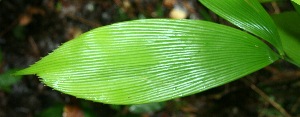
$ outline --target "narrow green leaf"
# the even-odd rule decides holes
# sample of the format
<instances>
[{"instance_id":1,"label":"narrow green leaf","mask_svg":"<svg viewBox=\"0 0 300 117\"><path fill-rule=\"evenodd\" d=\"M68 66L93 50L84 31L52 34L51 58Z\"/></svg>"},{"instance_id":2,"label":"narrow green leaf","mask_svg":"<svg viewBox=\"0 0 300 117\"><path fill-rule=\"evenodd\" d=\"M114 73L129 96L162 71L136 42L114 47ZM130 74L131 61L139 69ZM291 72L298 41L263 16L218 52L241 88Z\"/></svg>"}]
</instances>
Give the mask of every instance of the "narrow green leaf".
<instances>
[{"instance_id":1,"label":"narrow green leaf","mask_svg":"<svg viewBox=\"0 0 300 117\"><path fill-rule=\"evenodd\" d=\"M214 12L230 22L244 30L248 31L265 40L272 44L279 51L280 55L283 55L283 51L278 32L277 33L276 27L268 14L257 0L199 0L200 2Z\"/></svg>"},{"instance_id":2,"label":"narrow green leaf","mask_svg":"<svg viewBox=\"0 0 300 117\"><path fill-rule=\"evenodd\" d=\"M292 62L297 65L300 66L300 29L299 31L300 23L300 16L298 13L294 12L284 12L286 13L276 14L278 15L273 15L273 18L275 22L277 25L278 30L281 37L283 48L289 58L293 60Z\"/></svg>"},{"instance_id":3,"label":"narrow green leaf","mask_svg":"<svg viewBox=\"0 0 300 117\"><path fill-rule=\"evenodd\" d=\"M99 102L114 104L137 104L163 101L197 93L229 82L239 78L266 66L279 58L266 44L245 32L226 26L205 21L156 19L150 19L148 20L139 20L120 23L98 28L85 33L73 40L66 43L47 56L30 67L15 74L36 74L42 78L45 84L57 90L82 98Z\"/></svg>"}]
</instances>

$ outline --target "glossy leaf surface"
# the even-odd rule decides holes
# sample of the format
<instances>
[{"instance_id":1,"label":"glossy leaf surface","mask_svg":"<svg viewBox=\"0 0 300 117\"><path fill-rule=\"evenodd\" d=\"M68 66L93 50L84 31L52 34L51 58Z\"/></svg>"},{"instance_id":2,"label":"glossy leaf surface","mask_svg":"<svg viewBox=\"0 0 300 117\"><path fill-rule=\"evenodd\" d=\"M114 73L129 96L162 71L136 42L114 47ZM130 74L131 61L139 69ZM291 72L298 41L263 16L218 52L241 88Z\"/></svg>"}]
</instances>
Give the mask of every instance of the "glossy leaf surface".
<instances>
[{"instance_id":1,"label":"glossy leaf surface","mask_svg":"<svg viewBox=\"0 0 300 117\"><path fill-rule=\"evenodd\" d=\"M184 20L150 19L148 20L139 20L120 23L98 28L85 33L73 40L64 44L59 48L30 67L19 72L16 74L36 74L42 78L45 84L55 89L77 97L104 103L117 104L137 104L162 101L176 98L200 92L229 82L239 78L266 66L278 59L274 52L265 44L251 35L242 31L226 26L204 21Z\"/></svg>"},{"instance_id":2,"label":"glossy leaf surface","mask_svg":"<svg viewBox=\"0 0 300 117\"><path fill-rule=\"evenodd\" d=\"M278 32L277 33L276 27L271 18L261 5L257 0L199 0L201 3L214 12L230 22L244 30L248 31L272 44L275 48L276 47L280 54L283 55L283 51Z\"/></svg>"},{"instance_id":3,"label":"glossy leaf surface","mask_svg":"<svg viewBox=\"0 0 300 117\"><path fill-rule=\"evenodd\" d=\"M292 62L297 65L300 66L300 29L299 31L300 25L300 16L298 13L294 12L287 12L283 13L276 15L273 16L274 21L276 22L283 46L283 48L287 55L289 57L293 60Z\"/></svg>"}]
</instances>

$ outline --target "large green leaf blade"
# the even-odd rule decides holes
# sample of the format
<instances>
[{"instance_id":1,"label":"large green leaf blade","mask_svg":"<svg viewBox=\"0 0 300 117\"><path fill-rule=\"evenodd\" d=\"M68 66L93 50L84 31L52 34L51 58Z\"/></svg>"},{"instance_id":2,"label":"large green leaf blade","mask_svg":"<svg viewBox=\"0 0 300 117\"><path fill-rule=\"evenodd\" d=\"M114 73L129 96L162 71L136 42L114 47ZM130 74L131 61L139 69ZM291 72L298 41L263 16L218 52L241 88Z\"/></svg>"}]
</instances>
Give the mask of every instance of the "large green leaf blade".
<instances>
[{"instance_id":1,"label":"large green leaf blade","mask_svg":"<svg viewBox=\"0 0 300 117\"><path fill-rule=\"evenodd\" d=\"M278 31L280 35L283 47L284 50L287 55L292 61L289 62L291 62L299 66L300 66L300 29L299 31L300 23L300 15L296 12L284 12L286 13L282 13L274 15L273 14L273 18L275 22L277 25Z\"/></svg>"},{"instance_id":2,"label":"large green leaf blade","mask_svg":"<svg viewBox=\"0 0 300 117\"><path fill-rule=\"evenodd\" d=\"M277 33L276 27L270 16L268 14L257 0L199 0L200 2L214 12L230 22L244 30L248 31L265 40L273 45L278 50L281 55L283 55L283 51L278 32Z\"/></svg>"},{"instance_id":3,"label":"large green leaf blade","mask_svg":"<svg viewBox=\"0 0 300 117\"><path fill-rule=\"evenodd\" d=\"M184 20L151 19L153 20L141 20L119 23L95 29L86 33L71 41L66 43L52 53L28 68L18 72L17 74L36 74L42 78L45 84L57 90L82 98L99 102L114 104L137 104L162 101L176 98L200 92L229 82L239 78L264 67L278 59L278 56L265 44L251 35L236 29L225 26L204 21Z\"/></svg>"}]
</instances>

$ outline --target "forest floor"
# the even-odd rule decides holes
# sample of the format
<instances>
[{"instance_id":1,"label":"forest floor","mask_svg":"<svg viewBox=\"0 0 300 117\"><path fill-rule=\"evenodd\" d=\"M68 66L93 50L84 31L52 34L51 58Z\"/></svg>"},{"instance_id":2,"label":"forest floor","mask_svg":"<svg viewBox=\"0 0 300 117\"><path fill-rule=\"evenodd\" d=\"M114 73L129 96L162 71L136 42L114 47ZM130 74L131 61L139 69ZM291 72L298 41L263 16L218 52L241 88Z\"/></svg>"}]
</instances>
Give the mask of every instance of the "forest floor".
<instances>
[{"instance_id":1,"label":"forest floor","mask_svg":"<svg viewBox=\"0 0 300 117\"><path fill-rule=\"evenodd\" d=\"M154 117L196 117L200 116L219 117L255 117L253 116L264 117L300 116L300 69L292 64L282 61L278 61L271 65L245 77L222 86L197 94L164 102L144 105L111 105L93 102L76 98L72 96L60 93L42 84L37 76L32 75L19 77L8 75L15 71L29 66L57 48L63 43L68 41L81 34L94 28L103 26L118 22L137 19L154 18L180 18L206 20L224 24L230 24L203 6L196 0L86 0L26 0L26 2L21 0L0 0L0 117L54 117L58 116L71 117L96 117L100 116L107 117L120 117L131 116ZM271 14L292 10L293 8L288 0L279 0L278 2L264 3L265 9ZM4 80L8 78L12 78L9 80Z\"/></svg>"}]
</instances>

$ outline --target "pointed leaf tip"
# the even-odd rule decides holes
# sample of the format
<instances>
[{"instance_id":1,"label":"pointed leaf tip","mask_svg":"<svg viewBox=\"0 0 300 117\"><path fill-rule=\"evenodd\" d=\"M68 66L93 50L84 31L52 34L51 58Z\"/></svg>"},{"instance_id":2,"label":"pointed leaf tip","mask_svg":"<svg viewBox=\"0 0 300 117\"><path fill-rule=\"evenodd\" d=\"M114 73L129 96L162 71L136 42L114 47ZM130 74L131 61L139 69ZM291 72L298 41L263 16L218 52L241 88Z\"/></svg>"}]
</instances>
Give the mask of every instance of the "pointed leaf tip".
<instances>
[{"instance_id":1,"label":"pointed leaf tip","mask_svg":"<svg viewBox=\"0 0 300 117\"><path fill-rule=\"evenodd\" d=\"M279 34L280 34L283 47L284 50L288 58L288 59L286 59L290 62L298 66L300 66L300 53L299 55L300 49L300 29L299 31L300 23L300 15L296 12L284 12L282 13L273 15L273 19L277 25L277 27ZM291 59L292 60L288 60L289 59Z\"/></svg>"},{"instance_id":2,"label":"pointed leaf tip","mask_svg":"<svg viewBox=\"0 0 300 117\"><path fill-rule=\"evenodd\" d=\"M276 48L279 53L279 54L283 56L284 54L281 42L275 25L268 13L264 9L260 3L256 0L203 0L199 0L200 2L208 8L228 21L242 29L247 31L265 40L271 44Z\"/></svg>"}]
</instances>

